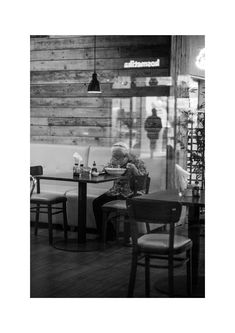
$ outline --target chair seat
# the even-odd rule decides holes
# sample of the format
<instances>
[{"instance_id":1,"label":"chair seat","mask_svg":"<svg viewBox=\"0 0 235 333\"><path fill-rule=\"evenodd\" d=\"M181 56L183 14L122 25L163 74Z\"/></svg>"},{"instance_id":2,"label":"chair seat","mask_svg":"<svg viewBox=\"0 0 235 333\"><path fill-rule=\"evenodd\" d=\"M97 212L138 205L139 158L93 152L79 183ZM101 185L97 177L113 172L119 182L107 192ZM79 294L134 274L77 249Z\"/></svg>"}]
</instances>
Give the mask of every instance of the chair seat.
<instances>
[{"instance_id":1,"label":"chair seat","mask_svg":"<svg viewBox=\"0 0 235 333\"><path fill-rule=\"evenodd\" d=\"M127 209L126 200L114 200L112 201L111 201L107 203L102 206L102 209L113 210L126 211Z\"/></svg>"},{"instance_id":2,"label":"chair seat","mask_svg":"<svg viewBox=\"0 0 235 333\"><path fill-rule=\"evenodd\" d=\"M168 253L169 249L169 234L165 234L163 233L161 234L148 234L144 235L139 238L138 239L138 245L141 249L141 250L149 252L154 252L164 254ZM177 253L184 251L189 248L192 247L192 243L191 239L188 238L183 236L177 235L175 235L174 240L174 252Z\"/></svg>"},{"instance_id":3,"label":"chair seat","mask_svg":"<svg viewBox=\"0 0 235 333\"><path fill-rule=\"evenodd\" d=\"M65 202L67 201L67 198L65 196L56 194L48 193L37 193L33 194L30 200L31 203L40 204L53 204Z\"/></svg>"}]
</instances>

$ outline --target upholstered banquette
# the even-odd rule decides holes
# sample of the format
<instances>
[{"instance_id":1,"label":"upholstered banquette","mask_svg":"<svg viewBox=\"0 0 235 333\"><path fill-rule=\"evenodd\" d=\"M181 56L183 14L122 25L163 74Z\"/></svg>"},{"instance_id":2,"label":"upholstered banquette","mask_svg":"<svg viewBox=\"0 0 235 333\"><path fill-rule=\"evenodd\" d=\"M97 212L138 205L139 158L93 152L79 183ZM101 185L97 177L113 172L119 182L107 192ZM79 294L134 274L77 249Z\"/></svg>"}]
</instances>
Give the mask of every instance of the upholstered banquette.
<instances>
[{"instance_id":1,"label":"upholstered banquette","mask_svg":"<svg viewBox=\"0 0 235 333\"><path fill-rule=\"evenodd\" d=\"M64 172L72 172L74 162L73 155L76 151L82 156L84 165L92 166L93 162L95 161L99 169L110 160L111 151L110 147L83 146L79 147L75 145L66 145L46 144L32 143L30 147L30 160L31 166L36 165L42 165L45 174L54 174ZM67 206L68 224L71 226L77 226L77 211L78 187L76 183L72 182L67 182L47 180L41 180L41 191L46 192L57 193L66 195L67 199ZM148 171L151 178L150 191L160 190L165 188L165 156L160 156L157 158L151 159L143 155L139 157L144 160ZM95 224L92 206L93 199L102 194L112 186L111 181L110 183L88 184L87 189L87 227L95 228ZM59 214L54 217L53 223L63 223ZM43 213L40 217L40 222L45 222L47 221ZM34 216L31 216L31 220L34 221Z\"/></svg>"}]
</instances>

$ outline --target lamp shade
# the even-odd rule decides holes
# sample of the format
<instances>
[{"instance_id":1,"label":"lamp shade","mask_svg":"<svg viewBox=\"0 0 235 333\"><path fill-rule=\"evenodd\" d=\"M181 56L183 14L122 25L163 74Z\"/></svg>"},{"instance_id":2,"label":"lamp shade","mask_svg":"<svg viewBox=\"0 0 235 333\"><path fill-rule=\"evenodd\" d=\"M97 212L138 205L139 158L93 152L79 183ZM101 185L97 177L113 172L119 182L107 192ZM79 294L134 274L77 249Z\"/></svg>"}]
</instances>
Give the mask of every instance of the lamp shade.
<instances>
[{"instance_id":1,"label":"lamp shade","mask_svg":"<svg viewBox=\"0 0 235 333\"><path fill-rule=\"evenodd\" d=\"M97 78L97 74L94 72L92 76L92 80L90 82L88 86L88 93L101 93L100 86L100 84Z\"/></svg>"}]
</instances>

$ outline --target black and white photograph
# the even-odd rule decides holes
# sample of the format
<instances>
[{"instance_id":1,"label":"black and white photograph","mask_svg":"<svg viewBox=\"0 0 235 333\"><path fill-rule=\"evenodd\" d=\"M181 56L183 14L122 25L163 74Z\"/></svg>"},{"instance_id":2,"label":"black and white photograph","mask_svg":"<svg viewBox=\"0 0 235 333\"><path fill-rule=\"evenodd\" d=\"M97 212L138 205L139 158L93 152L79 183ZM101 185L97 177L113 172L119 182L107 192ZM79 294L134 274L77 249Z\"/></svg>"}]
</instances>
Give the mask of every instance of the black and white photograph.
<instances>
[{"instance_id":1,"label":"black and white photograph","mask_svg":"<svg viewBox=\"0 0 235 333\"><path fill-rule=\"evenodd\" d=\"M204 245L205 239L205 35L196 35L30 35L30 138L31 216L31 262L30 297L205 297Z\"/></svg>"},{"instance_id":2,"label":"black and white photograph","mask_svg":"<svg viewBox=\"0 0 235 333\"><path fill-rule=\"evenodd\" d=\"M1 27L3 32L1 43L2 76L1 183L2 204L1 225L1 299L2 317L0 328L2 332L62 333L71 331L104 333L141 332L181 332L234 331L233 315L235 291L233 202L234 198L234 141L233 82L234 74L233 12L230 0L208 4L200 0L193 2L182 0L163 3L154 1L113 3L105 0L85 2L59 2L43 0L39 3L25 1L3 4Z\"/></svg>"}]
</instances>

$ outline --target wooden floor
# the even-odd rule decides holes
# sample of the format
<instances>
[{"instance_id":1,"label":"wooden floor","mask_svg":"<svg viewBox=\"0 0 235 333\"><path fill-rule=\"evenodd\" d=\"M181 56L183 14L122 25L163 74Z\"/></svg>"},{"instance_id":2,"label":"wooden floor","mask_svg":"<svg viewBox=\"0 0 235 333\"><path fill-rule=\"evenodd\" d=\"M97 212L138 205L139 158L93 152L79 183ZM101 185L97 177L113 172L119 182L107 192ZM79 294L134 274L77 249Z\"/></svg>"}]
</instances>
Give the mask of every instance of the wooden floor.
<instances>
[{"instance_id":1,"label":"wooden floor","mask_svg":"<svg viewBox=\"0 0 235 333\"><path fill-rule=\"evenodd\" d=\"M30 293L31 297L62 298L84 298L88 298L92 297L97 298L122 298L126 297L130 270L131 248L120 244L114 243L107 249L103 251L81 253L67 252L56 249L48 245L48 235L46 229L39 229L38 236L34 236L32 227L31 230L31 278ZM162 286L167 280L166 270L161 270L151 269L151 297L168 297L155 289L155 285ZM201 237L201 246L200 265L199 270L200 274L199 283L193 293L193 297L204 297L204 237ZM177 297L187 297L186 292L186 266L175 270L176 280L176 291ZM144 268L138 266L135 293L135 297L144 297ZM59 238L63 236L62 231L54 231L55 238Z\"/></svg>"}]
</instances>

